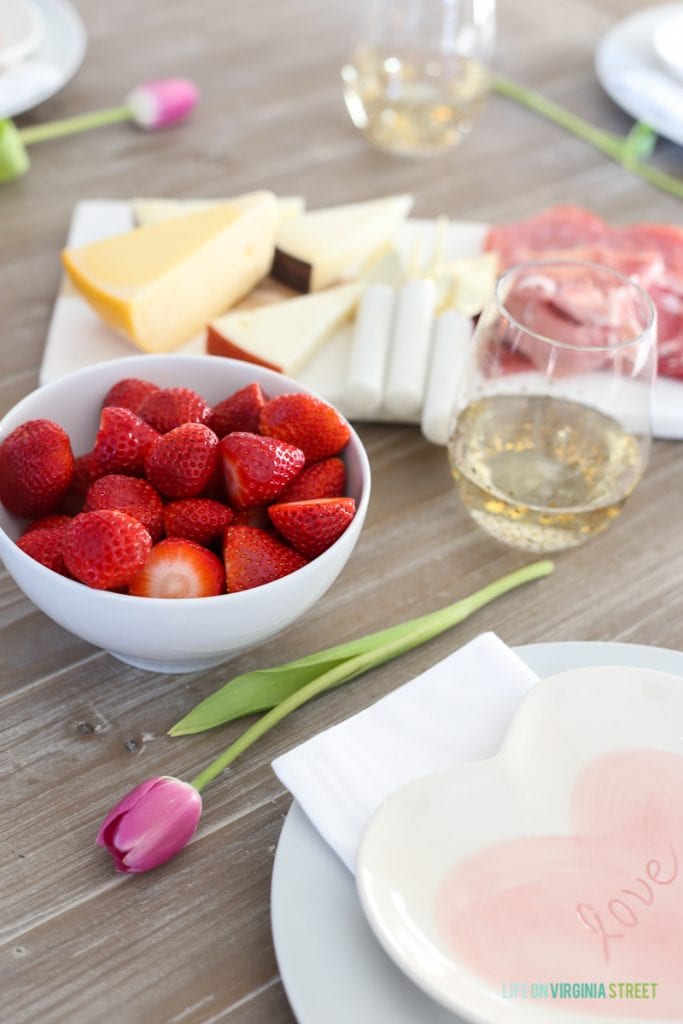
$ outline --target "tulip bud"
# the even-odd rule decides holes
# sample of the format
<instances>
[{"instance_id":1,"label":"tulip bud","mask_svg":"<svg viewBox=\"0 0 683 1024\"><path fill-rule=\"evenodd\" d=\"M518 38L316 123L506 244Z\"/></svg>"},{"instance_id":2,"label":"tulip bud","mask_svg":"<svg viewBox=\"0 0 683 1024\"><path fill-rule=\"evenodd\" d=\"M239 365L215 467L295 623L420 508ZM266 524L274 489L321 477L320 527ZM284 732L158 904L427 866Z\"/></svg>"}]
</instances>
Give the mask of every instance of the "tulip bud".
<instances>
[{"instance_id":1,"label":"tulip bud","mask_svg":"<svg viewBox=\"0 0 683 1024\"><path fill-rule=\"evenodd\" d=\"M127 103L134 120L139 127L150 130L165 127L182 119L194 108L199 97L198 87L190 81L182 79L162 79L147 82L135 88L127 98Z\"/></svg>"},{"instance_id":2,"label":"tulip bud","mask_svg":"<svg viewBox=\"0 0 683 1024\"><path fill-rule=\"evenodd\" d=\"M202 810L202 800L198 791L191 785L173 777L165 776L147 780L126 794L112 809L102 823L96 842L110 851L117 870L126 873L140 873L158 867L176 855L189 841L196 830Z\"/></svg>"}]
</instances>

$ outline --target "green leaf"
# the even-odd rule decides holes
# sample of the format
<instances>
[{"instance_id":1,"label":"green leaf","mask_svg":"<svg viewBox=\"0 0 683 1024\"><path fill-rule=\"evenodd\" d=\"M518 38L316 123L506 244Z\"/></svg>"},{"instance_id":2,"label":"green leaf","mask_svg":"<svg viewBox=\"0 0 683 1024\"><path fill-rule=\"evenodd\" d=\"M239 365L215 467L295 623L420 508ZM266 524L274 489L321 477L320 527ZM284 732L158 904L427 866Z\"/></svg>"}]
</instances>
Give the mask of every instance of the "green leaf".
<instances>
[{"instance_id":1,"label":"green leaf","mask_svg":"<svg viewBox=\"0 0 683 1024\"><path fill-rule=\"evenodd\" d=\"M539 561L502 577L468 597L440 610L387 631L393 635L391 639L379 645L368 646L367 641L371 638L362 638L360 643L367 648L364 652L340 661L334 666L301 686L250 726L217 758L190 783L199 791L216 778L248 748L267 732L304 703L372 668L377 666L422 643L472 614L475 610L516 587L549 574L555 569L551 561Z\"/></svg>"},{"instance_id":2,"label":"green leaf","mask_svg":"<svg viewBox=\"0 0 683 1024\"><path fill-rule=\"evenodd\" d=\"M468 597L439 610L276 667L252 671L235 677L200 703L169 730L169 735L175 736L199 733L241 717L272 708L324 675L337 672L338 678L335 685L348 681L379 662L377 652L392 651L383 660L396 656L429 639L458 622L484 604L517 585L552 571L552 562L540 562L509 575Z\"/></svg>"},{"instance_id":3,"label":"green leaf","mask_svg":"<svg viewBox=\"0 0 683 1024\"><path fill-rule=\"evenodd\" d=\"M636 122L624 141L624 148L622 161L627 168L635 162L649 159L653 152L657 141L657 133L650 127L642 122Z\"/></svg>"}]
</instances>

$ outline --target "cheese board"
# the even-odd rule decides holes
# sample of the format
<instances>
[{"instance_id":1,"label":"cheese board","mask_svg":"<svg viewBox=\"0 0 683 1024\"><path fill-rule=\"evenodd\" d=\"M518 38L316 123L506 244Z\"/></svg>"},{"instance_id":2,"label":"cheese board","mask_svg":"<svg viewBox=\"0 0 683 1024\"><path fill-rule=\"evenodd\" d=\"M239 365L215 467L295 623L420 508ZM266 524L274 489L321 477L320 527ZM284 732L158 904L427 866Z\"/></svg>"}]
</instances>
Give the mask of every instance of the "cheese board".
<instances>
[{"instance_id":1,"label":"cheese board","mask_svg":"<svg viewBox=\"0 0 683 1024\"><path fill-rule=\"evenodd\" d=\"M131 355L145 355L100 318L66 279L62 285L53 310L40 370L40 383L46 383L86 365ZM438 389L425 387L423 406L408 413L391 412L382 401L366 413L349 400L348 373L354 322L348 320L334 332L320 349L294 375L300 382L332 403L351 419L382 422L424 423L424 399ZM445 262L475 257L481 253L488 226L482 222L450 221L445 228L434 220L408 219L398 228L394 249L372 268L366 280L399 285L416 251L430 252L435 245L440 229L443 235L439 240ZM82 200L74 208L67 239L68 246L80 246L126 232L135 226L133 200ZM683 438L683 382L662 378L657 382L654 415L656 437ZM277 301L294 294L269 278L249 297L248 305ZM175 350L180 353L201 353L206 351L206 331L202 332ZM465 331L459 343L458 364L462 361L468 338ZM432 441L443 435L443 425L440 430L424 432Z\"/></svg>"}]
</instances>

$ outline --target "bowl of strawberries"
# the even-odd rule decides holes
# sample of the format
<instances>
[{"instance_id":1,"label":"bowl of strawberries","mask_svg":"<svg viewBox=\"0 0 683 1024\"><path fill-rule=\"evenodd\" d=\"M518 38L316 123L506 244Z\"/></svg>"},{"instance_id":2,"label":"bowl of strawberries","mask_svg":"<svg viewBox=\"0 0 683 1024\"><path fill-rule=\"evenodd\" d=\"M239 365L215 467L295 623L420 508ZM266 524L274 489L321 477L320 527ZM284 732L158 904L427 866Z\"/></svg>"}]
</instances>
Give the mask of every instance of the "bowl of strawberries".
<instances>
[{"instance_id":1,"label":"bowl of strawberries","mask_svg":"<svg viewBox=\"0 0 683 1024\"><path fill-rule=\"evenodd\" d=\"M360 437L333 407L284 376L254 364L213 356L154 355L119 359L87 367L35 390L0 420L0 557L18 586L48 616L69 631L134 666L160 672L188 672L208 668L279 633L301 616L328 590L345 565L361 533L370 494L370 467Z\"/></svg>"}]
</instances>

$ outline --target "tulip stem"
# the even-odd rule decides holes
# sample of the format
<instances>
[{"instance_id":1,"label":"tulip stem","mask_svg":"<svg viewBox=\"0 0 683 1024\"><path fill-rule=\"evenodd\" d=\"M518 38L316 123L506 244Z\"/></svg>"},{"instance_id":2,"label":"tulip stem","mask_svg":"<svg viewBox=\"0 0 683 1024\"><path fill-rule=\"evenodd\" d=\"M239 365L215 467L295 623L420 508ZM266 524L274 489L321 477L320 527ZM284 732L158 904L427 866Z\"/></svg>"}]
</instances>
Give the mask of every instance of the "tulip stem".
<instances>
[{"instance_id":1,"label":"tulip stem","mask_svg":"<svg viewBox=\"0 0 683 1024\"><path fill-rule=\"evenodd\" d=\"M19 136L25 145L33 144L78 133L118 122L129 120L133 117L133 111L129 104L126 104L57 120L43 124L29 126L19 129Z\"/></svg>"},{"instance_id":2,"label":"tulip stem","mask_svg":"<svg viewBox=\"0 0 683 1024\"><path fill-rule=\"evenodd\" d=\"M223 753L192 780L191 784L200 792L218 776L258 739L293 711L320 694L425 642L453 626L498 597L517 587L552 573L555 565L550 561L544 560L533 563L502 577L471 595L440 610L416 620L412 629L408 628L389 642L346 660L304 685L279 703L243 732Z\"/></svg>"}]
</instances>

